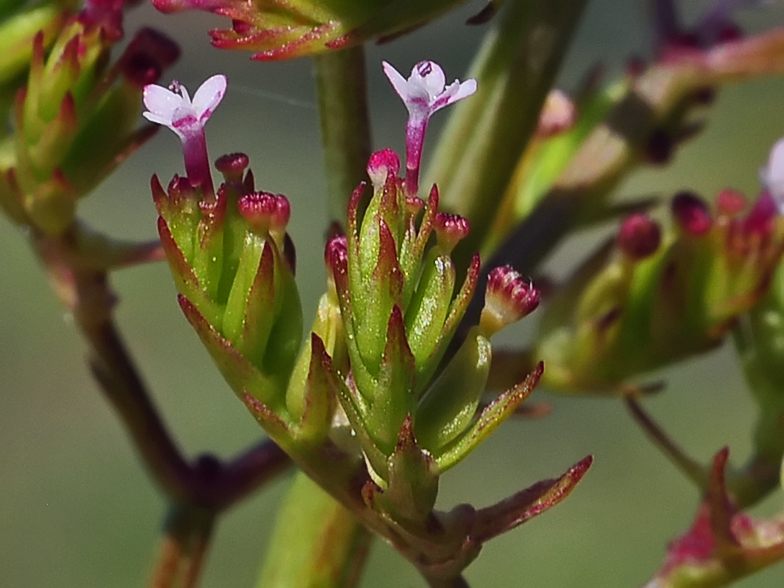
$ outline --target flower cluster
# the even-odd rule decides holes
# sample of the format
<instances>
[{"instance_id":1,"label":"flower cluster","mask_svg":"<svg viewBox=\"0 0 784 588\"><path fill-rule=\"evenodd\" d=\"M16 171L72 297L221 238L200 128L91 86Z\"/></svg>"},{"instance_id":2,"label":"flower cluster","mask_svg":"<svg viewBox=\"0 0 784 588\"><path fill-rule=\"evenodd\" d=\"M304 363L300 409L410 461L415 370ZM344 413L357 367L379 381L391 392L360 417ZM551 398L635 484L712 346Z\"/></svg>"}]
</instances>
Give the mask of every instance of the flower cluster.
<instances>
[{"instance_id":1,"label":"flower cluster","mask_svg":"<svg viewBox=\"0 0 784 588\"><path fill-rule=\"evenodd\" d=\"M717 195L715 211L694 193L680 192L671 201L672 226L664 234L659 224L641 213L625 219L613 248L605 247L579 271L550 307L538 340L537 354L548 364L546 383L555 388L575 391L588 389L621 392L628 378L718 345L741 315L750 310L764 295L784 252L784 224L778 212L781 143L772 148L769 165L760 172L765 186L757 201L750 208L741 194L726 190Z\"/></svg>"},{"instance_id":2,"label":"flower cluster","mask_svg":"<svg viewBox=\"0 0 784 588\"><path fill-rule=\"evenodd\" d=\"M172 64L179 56L179 49L173 41L151 29L143 29L136 34L115 64L110 66L110 50L121 37L122 2L93 0L80 12L67 20L47 55L44 30L39 31L32 41L32 58L26 86L17 93L13 111L14 135L5 138L4 158L0 164L0 204L13 220L51 235L60 235L73 223L77 199L90 191L150 135L150 129L137 130L141 86L157 80L164 68Z\"/></svg>"}]
</instances>

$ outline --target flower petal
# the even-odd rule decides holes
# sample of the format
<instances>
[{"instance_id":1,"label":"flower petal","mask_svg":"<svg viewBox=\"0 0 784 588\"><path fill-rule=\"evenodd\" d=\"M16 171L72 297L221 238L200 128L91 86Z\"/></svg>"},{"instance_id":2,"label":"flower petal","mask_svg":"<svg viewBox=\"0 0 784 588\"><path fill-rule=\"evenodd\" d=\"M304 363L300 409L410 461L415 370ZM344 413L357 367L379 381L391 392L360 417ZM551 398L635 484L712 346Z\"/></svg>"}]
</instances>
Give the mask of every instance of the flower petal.
<instances>
[{"instance_id":1,"label":"flower petal","mask_svg":"<svg viewBox=\"0 0 784 588\"><path fill-rule=\"evenodd\" d=\"M771 150L767 166L760 170L760 179L772 196L776 202L779 210L784 210L784 138L776 142Z\"/></svg>"},{"instance_id":2,"label":"flower petal","mask_svg":"<svg viewBox=\"0 0 784 588\"><path fill-rule=\"evenodd\" d=\"M407 103L409 99L409 83L392 65L385 61L382 61L383 70L395 90L403 101Z\"/></svg>"},{"instance_id":3,"label":"flower petal","mask_svg":"<svg viewBox=\"0 0 784 588\"><path fill-rule=\"evenodd\" d=\"M148 111L161 119L153 121L166 125L170 124L175 110L183 105L184 100L182 96L164 87L153 84L149 84L144 87L143 94L143 102Z\"/></svg>"},{"instance_id":4,"label":"flower petal","mask_svg":"<svg viewBox=\"0 0 784 588\"><path fill-rule=\"evenodd\" d=\"M412 71L409 81L411 85L415 84L423 89L429 95L431 103L444 92L446 80L445 75L441 67L434 62L425 60L415 65Z\"/></svg>"},{"instance_id":5,"label":"flower petal","mask_svg":"<svg viewBox=\"0 0 784 588\"><path fill-rule=\"evenodd\" d=\"M206 121L221 101L223 99L227 85L227 81L225 76L220 73L209 78L199 87L194 96L192 103L195 115L199 121Z\"/></svg>"}]
</instances>

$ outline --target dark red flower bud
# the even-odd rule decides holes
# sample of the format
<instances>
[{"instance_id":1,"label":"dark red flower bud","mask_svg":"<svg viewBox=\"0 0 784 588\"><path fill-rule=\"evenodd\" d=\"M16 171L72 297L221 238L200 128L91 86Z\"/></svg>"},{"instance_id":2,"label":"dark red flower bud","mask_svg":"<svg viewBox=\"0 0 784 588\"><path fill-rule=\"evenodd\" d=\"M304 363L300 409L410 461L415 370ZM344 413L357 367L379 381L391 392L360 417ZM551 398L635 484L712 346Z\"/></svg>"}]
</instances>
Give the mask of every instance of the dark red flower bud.
<instances>
[{"instance_id":1,"label":"dark red flower bud","mask_svg":"<svg viewBox=\"0 0 784 588\"><path fill-rule=\"evenodd\" d=\"M438 212L435 216L433 226L439 246L447 253L451 252L457 244L457 243L468 235L470 228L470 222L465 218L455 214Z\"/></svg>"},{"instance_id":2,"label":"dark red flower bud","mask_svg":"<svg viewBox=\"0 0 784 588\"><path fill-rule=\"evenodd\" d=\"M140 87L157 82L160 78L162 71L178 60L181 52L177 43L163 33L151 28L141 28L131 40L120 58L118 65L123 75L132 83Z\"/></svg>"},{"instance_id":3,"label":"dark red flower bud","mask_svg":"<svg viewBox=\"0 0 784 588\"><path fill-rule=\"evenodd\" d=\"M249 159L247 155L243 153L232 153L223 155L215 161L215 167L223 175L226 182L234 182L238 183L242 181L243 174L249 163Z\"/></svg>"},{"instance_id":4,"label":"dark red flower bud","mask_svg":"<svg viewBox=\"0 0 784 588\"><path fill-rule=\"evenodd\" d=\"M671 211L674 219L680 227L685 232L694 236L700 236L705 234L711 229L713 222L710 212L706 203L695 194L691 192L684 191L675 195L671 204Z\"/></svg>"},{"instance_id":5,"label":"dark red flower bud","mask_svg":"<svg viewBox=\"0 0 784 588\"><path fill-rule=\"evenodd\" d=\"M238 206L240 212L254 228L273 233L284 232L290 217L290 205L285 196L262 192L254 192L242 196L239 201Z\"/></svg>"},{"instance_id":6,"label":"dark red flower bud","mask_svg":"<svg viewBox=\"0 0 784 588\"><path fill-rule=\"evenodd\" d=\"M641 213L629 216L623 221L617 237L617 246L632 260L639 261L653 254L659 247L661 240L661 230L658 224L646 215Z\"/></svg>"}]
</instances>

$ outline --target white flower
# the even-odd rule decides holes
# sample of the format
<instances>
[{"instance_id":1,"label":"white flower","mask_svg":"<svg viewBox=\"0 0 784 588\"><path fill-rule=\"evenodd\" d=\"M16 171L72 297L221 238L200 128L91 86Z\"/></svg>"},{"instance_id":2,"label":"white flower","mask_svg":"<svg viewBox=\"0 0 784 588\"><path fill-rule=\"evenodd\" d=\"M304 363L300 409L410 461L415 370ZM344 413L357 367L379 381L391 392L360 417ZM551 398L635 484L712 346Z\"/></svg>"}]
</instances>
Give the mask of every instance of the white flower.
<instances>
[{"instance_id":1,"label":"white flower","mask_svg":"<svg viewBox=\"0 0 784 588\"><path fill-rule=\"evenodd\" d=\"M456 80L446 87L444 72L439 65L431 61L422 61L415 65L408 80L404 79L402 75L389 63L383 61L383 68L386 75L406 106L411 116L420 119L426 119L438 110L475 93L477 87L476 80L472 79L461 82Z\"/></svg>"},{"instance_id":2,"label":"white flower","mask_svg":"<svg viewBox=\"0 0 784 588\"><path fill-rule=\"evenodd\" d=\"M440 109L475 93L477 86L476 80L472 79L461 82L456 80L446 87L444 73L439 65L431 61L422 61L414 66L408 81L392 66L386 62L382 62L384 71L396 91L403 101L409 114L406 130L406 189L410 195L417 195L422 150L426 129L431 115Z\"/></svg>"},{"instance_id":3,"label":"white flower","mask_svg":"<svg viewBox=\"0 0 784 588\"><path fill-rule=\"evenodd\" d=\"M144 105L149 111L143 112L143 116L152 122L168 127L178 135L183 142L197 134L202 133L204 125L223 98L227 85L226 76L219 74L208 78L197 90L192 101L186 89L176 81L172 83L171 89L157 85L149 84L144 87L143 94Z\"/></svg>"},{"instance_id":4,"label":"white flower","mask_svg":"<svg viewBox=\"0 0 784 588\"><path fill-rule=\"evenodd\" d=\"M776 203L780 213L784 214L784 138L777 141L771 149L767 166L760 169L760 180L771 195Z\"/></svg>"}]
</instances>

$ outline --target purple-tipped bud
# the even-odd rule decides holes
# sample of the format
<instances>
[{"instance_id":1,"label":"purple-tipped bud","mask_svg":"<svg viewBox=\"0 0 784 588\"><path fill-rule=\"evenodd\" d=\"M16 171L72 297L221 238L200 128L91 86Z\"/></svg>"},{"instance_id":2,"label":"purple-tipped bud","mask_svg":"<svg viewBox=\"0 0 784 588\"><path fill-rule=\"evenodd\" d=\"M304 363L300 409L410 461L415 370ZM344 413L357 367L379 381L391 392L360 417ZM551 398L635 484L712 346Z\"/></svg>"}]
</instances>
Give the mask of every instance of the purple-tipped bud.
<instances>
[{"instance_id":1,"label":"purple-tipped bud","mask_svg":"<svg viewBox=\"0 0 784 588\"><path fill-rule=\"evenodd\" d=\"M327 242L324 255L330 288L334 287L335 278L335 274L340 273L345 274L348 269L348 250L347 237L344 235L336 235Z\"/></svg>"},{"instance_id":2,"label":"purple-tipped bud","mask_svg":"<svg viewBox=\"0 0 784 588\"><path fill-rule=\"evenodd\" d=\"M223 175L226 182L235 183L241 183L243 174L249 165L249 159L247 155L243 153L233 153L223 155L215 161L215 168Z\"/></svg>"},{"instance_id":3,"label":"purple-tipped bud","mask_svg":"<svg viewBox=\"0 0 784 588\"><path fill-rule=\"evenodd\" d=\"M671 210L674 219L680 228L685 232L693 236L701 236L708 232L714 224L710 212L706 203L695 194L691 192L684 191L675 195L672 201Z\"/></svg>"},{"instance_id":4,"label":"purple-tipped bud","mask_svg":"<svg viewBox=\"0 0 784 588\"><path fill-rule=\"evenodd\" d=\"M255 192L241 196L238 204L239 211L255 229L271 233L274 236L278 234L283 235L290 217L290 205L286 197L265 192Z\"/></svg>"},{"instance_id":5,"label":"purple-tipped bud","mask_svg":"<svg viewBox=\"0 0 784 588\"><path fill-rule=\"evenodd\" d=\"M743 223L744 231L748 234L754 233L755 234L766 236L771 232L776 217L780 214L780 210L776 202L770 192L766 190L759 197Z\"/></svg>"},{"instance_id":6,"label":"purple-tipped bud","mask_svg":"<svg viewBox=\"0 0 784 588\"><path fill-rule=\"evenodd\" d=\"M407 196L405 202L406 207L406 211L410 216L415 216L424 208L425 204L424 200L416 196Z\"/></svg>"},{"instance_id":7,"label":"purple-tipped bud","mask_svg":"<svg viewBox=\"0 0 784 588\"><path fill-rule=\"evenodd\" d=\"M747 206L747 202L743 194L737 191L729 189L725 189L720 191L716 198L716 205L719 215L732 218L738 215L745 210Z\"/></svg>"},{"instance_id":8,"label":"purple-tipped bud","mask_svg":"<svg viewBox=\"0 0 784 588\"><path fill-rule=\"evenodd\" d=\"M140 87L157 82L161 75L162 71L178 60L181 52L178 44L166 35L152 28L140 29L129 43L119 61L119 66L123 76L135 85Z\"/></svg>"},{"instance_id":9,"label":"purple-tipped bud","mask_svg":"<svg viewBox=\"0 0 784 588\"><path fill-rule=\"evenodd\" d=\"M661 240L661 230L659 224L644 214L635 214L628 217L623 221L617 237L617 244L620 250L633 261L639 261L653 254L659 247Z\"/></svg>"},{"instance_id":10,"label":"purple-tipped bud","mask_svg":"<svg viewBox=\"0 0 784 588\"><path fill-rule=\"evenodd\" d=\"M485 297L485 304L481 314L480 327L484 335L488 337L505 327L523 318L537 308L540 300L540 294L530 281L524 278L510 266L501 266L493 269L489 274Z\"/></svg>"},{"instance_id":11,"label":"purple-tipped bud","mask_svg":"<svg viewBox=\"0 0 784 588\"><path fill-rule=\"evenodd\" d=\"M375 189L380 190L389 175L395 176L399 173L400 167L400 161L398 155L390 149L383 149L372 154L368 162L367 172Z\"/></svg>"},{"instance_id":12,"label":"purple-tipped bud","mask_svg":"<svg viewBox=\"0 0 784 588\"><path fill-rule=\"evenodd\" d=\"M435 215L433 227L436 234L439 247L443 249L446 254L451 253L458 242L467 236L470 230L470 222L465 218L455 214L439 212Z\"/></svg>"}]
</instances>

